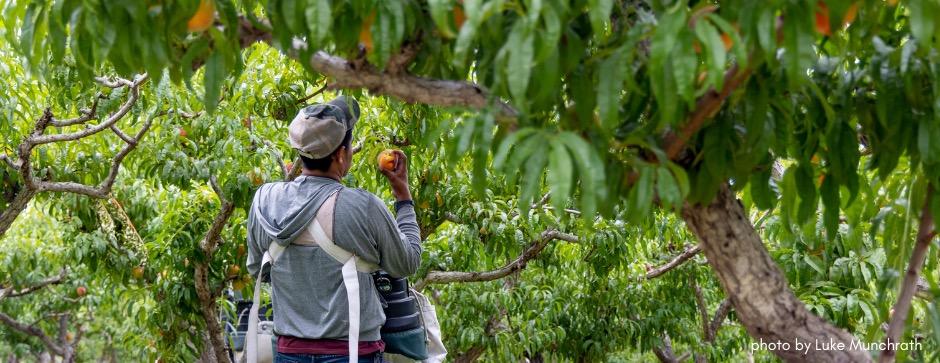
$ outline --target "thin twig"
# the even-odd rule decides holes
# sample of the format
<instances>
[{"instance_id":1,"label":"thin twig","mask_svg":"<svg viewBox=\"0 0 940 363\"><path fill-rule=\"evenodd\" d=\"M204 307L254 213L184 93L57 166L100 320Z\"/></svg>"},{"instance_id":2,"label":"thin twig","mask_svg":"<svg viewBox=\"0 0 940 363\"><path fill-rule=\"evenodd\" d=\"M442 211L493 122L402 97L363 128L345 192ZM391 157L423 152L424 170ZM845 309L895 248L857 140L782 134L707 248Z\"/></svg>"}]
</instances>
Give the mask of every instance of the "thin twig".
<instances>
[{"instance_id":1,"label":"thin twig","mask_svg":"<svg viewBox=\"0 0 940 363\"><path fill-rule=\"evenodd\" d=\"M296 100L295 104L299 105L304 103L308 100L322 93L327 89L328 89L328 84L324 82L324 85L320 88L311 94L300 99Z\"/></svg>"},{"instance_id":2,"label":"thin twig","mask_svg":"<svg viewBox=\"0 0 940 363\"><path fill-rule=\"evenodd\" d=\"M429 284L435 283L439 284L457 282L473 282L490 281L502 278L514 272L525 268L528 262L538 256L541 251L553 240L562 240L575 243L579 242L579 237L553 229L549 229L541 233L539 238L530 244L525 251L512 261L497 269L488 271L478 272L434 271L429 272L425 278L415 283L415 289L420 290Z\"/></svg>"},{"instance_id":3,"label":"thin twig","mask_svg":"<svg viewBox=\"0 0 940 363\"><path fill-rule=\"evenodd\" d=\"M668 262L647 272L643 279L652 279L658 277L679 266L696 255L701 251L701 247L697 245L686 250Z\"/></svg>"},{"instance_id":4,"label":"thin twig","mask_svg":"<svg viewBox=\"0 0 940 363\"><path fill-rule=\"evenodd\" d=\"M916 241L908 265L907 271L901 286L897 301L894 307L894 313L891 318L885 338L885 348L879 358L879 362L884 363L893 362L896 354L895 345L900 341L911 304L912 299L917 289L918 276L923 267L931 241L935 235L934 222L931 212L930 206L934 191L932 184L928 184L921 213Z\"/></svg>"},{"instance_id":5,"label":"thin twig","mask_svg":"<svg viewBox=\"0 0 940 363\"><path fill-rule=\"evenodd\" d=\"M4 289L0 289L0 301L7 297L20 297L32 293L50 285L54 285L62 283L67 275L67 269L63 268L57 276L51 277L41 281L38 283L18 291L13 291L12 287Z\"/></svg>"}]
</instances>

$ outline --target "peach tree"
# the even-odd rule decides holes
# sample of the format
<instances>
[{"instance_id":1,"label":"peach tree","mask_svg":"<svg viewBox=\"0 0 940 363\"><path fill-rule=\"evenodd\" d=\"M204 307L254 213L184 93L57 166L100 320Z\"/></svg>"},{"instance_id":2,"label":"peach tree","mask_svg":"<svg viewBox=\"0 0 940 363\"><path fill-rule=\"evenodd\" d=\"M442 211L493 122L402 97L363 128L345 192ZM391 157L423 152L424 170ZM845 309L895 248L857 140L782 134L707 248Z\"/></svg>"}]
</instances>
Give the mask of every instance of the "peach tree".
<instances>
[{"instance_id":1,"label":"peach tree","mask_svg":"<svg viewBox=\"0 0 940 363\"><path fill-rule=\"evenodd\" d=\"M79 252L93 241L127 235L128 222L107 223L107 215L125 212L143 242L122 271L160 272L149 284L155 304L148 305L165 354L203 354L205 359L226 360L217 316L220 289L228 282L246 282L238 266L243 214L253 186L297 174L283 136L284 123L305 102L322 99L324 91L368 96L366 124L358 133L360 158L349 184L379 191L383 185L370 168L375 152L393 144L411 153L428 259L415 284L438 292L457 360L516 356L591 360L652 352L662 361L681 360L680 348L700 359L724 359L723 352L747 354L750 339L772 342L831 341L851 346L867 342L925 341L936 348L939 314L929 298L936 289L936 259L928 259L940 207L934 191L940 182L940 121L936 118L935 21L931 16L940 5L932 1L814 0L734 1L366 1L193 1L140 2L3 2L6 69L26 84L5 94L2 234L33 205L52 205L58 219L78 218L85 230L63 234ZM783 347L772 352L787 361L927 360L933 350L880 349L810 350L808 355ZM84 266L122 272L109 247L81 257ZM668 273L666 282L644 278L690 260L707 262ZM71 349L41 332L54 354L70 357ZM736 331L717 332L731 310ZM654 302L658 295L675 302L662 307ZM694 320L703 327L701 334L688 333Z\"/></svg>"}]
</instances>

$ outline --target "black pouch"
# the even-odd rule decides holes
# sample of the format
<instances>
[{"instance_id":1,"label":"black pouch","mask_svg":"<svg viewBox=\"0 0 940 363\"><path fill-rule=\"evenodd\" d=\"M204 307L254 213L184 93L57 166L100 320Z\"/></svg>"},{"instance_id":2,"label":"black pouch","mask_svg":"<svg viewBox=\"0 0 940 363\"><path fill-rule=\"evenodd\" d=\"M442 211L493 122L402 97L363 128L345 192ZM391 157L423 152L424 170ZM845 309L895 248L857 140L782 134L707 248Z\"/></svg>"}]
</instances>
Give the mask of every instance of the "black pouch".
<instances>
[{"instance_id":1,"label":"black pouch","mask_svg":"<svg viewBox=\"0 0 940 363\"><path fill-rule=\"evenodd\" d=\"M386 345L385 352L402 355L415 360L423 360L428 358L426 333L423 324L420 310L415 297L411 295L407 279L392 277L383 271L378 271L372 274L375 285L383 301L383 307L386 317L385 323L381 329L381 336Z\"/></svg>"}]
</instances>

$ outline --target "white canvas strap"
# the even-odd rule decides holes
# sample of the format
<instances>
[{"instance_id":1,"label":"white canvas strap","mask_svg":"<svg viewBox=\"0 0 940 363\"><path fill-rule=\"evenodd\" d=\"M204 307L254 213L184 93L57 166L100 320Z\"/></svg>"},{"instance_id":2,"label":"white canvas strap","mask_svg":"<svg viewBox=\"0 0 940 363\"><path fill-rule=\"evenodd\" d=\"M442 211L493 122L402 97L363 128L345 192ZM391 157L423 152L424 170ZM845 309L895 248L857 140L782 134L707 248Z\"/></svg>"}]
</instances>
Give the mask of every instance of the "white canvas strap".
<instances>
[{"instance_id":1,"label":"white canvas strap","mask_svg":"<svg viewBox=\"0 0 940 363\"><path fill-rule=\"evenodd\" d=\"M285 247L273 242L263 256L260 268L256 277L252 303L249 313L248 329L246 333L246 344L245 353L248 363L257 363L258 353L258 332L260 300L260 295L262 275L265 267L273 264L283 253Z\"/></svg>"},{"instance_id":2,"label":"white canvas strap","mask_svg":"<svg viewBox=\"0 0 940 363\"><path fill-rule=\"evenodd\" d=\"M378 270L378 266L364 261L352 253L336 245L332 237L333 217L337 193L333 193L327 200L318 212L317 216L308 228L313 244L317 245L333 258L342 264L342 274L348 302L348 351L350 363L358 362L358 351L360 327L360 292L358 272L370 273ZM300 238L296 243L305 243L308 239Z\"/></svg>"},{"instance_id":3,"label":"white canvas strap","mask_svg":"<svg viewBox=\"0 0 940 363\"><path fill-rule=\"evenodd\" d=\"M344 264L351 258L355 257L354 254L338 246L334 243L332 238L333 216L338 192L331 195L322 205L316 217L310 224L307 229L308 234L303 234L296 239L292 244L312 246L318 246L339 263ZM370 273L379 270L379 266L375 264L367 262L359 258L355 258L355 269L361 272Z\"/></svg>"}]
</instances>

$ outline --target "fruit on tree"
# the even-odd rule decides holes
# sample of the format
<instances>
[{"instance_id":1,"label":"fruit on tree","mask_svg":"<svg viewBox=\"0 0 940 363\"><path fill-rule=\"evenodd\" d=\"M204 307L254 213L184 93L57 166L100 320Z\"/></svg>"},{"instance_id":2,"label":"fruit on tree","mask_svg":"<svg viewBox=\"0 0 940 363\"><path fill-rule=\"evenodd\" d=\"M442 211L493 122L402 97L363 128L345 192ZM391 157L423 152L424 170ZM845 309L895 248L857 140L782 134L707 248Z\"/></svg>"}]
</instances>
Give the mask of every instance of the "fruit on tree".
<instances>
[{"instance_id":1,"label":"fruit on tree","mask_svg":"<svg viewBox=\"0 0 940 363\"><path fill-rule=\"evenodd\" d=\"M727 32L721 34L721 38L725 49L727 51L731 49L733 45L733 40Z\"/></svg>"},{"instance_id":2,"label":"fruit on tree","mask_svg":"<svg viewBox=\"0 0 940 363\"><path fill-rule=\"evenodd\" d=\"M829 10L824 1L820 0L817 3L817 8L815 14L815 27L817 32L826 36L831 36L831 32ZM853 2L847 9L843 17L842 25L846 26L852 23L856 18L858 10L858 2Z\"/></svg>"},{"instance_id":3,"label":"fruit on tree","mask_svg":"<svg viewBox=\"0 0 940 363\"><path fill-rule=\"evenodd\" d=\"M179 129L178 127L178 133L179 137L183 138L187 138L188 136L188 134L184 128L180 127Z\"/></svg>"},{"instance_id":4,"label":"fruit on tree","mask_svg":"<svg viewBox=\"0 0 940 363\"><path fill-rule=\"evenodd\" d=\"M817 9L815 13L815 27L817 32L824 35L829 36L831 35L831 31L830 27L828 6L822 1L817 1Z\"/></svg>"},{"instance_id":5,"label":"fruit on tree","mask_svg":"<svg viewBox=\"0 0 940 363\"><path fill-rule=\"evenodd\" d=\"M82 297L86 295L87 294L87 290L86 287L82 286L78 286L75 291L77 296L80 297Z\"/></svg>"},{"instance_id":6,"label":"fruit on tree","mask_svg":"<svg viewBox=\"0 0 940 363\"><path fill-rule=\"evenodd\" d=\"M132 276L136 279L141 279L144 275L144 267L142 266L138 266L132 269Z\"/></svg>"},{"instance_id":7,"label":"fruit on tree","mask_svg":"<svg viewBox=\"0 0 940 363\"><path fill-rule=\"evenodd\" d=\"M229 276L236 276L238 275L240 271L240 267L237 265L232 265L228 268L227 272Z\"/></svg>"},{"instance_id":8,"label":"fruit on tree","mask_svg":"<svg viewBox=\"0 0 940 363\"><path fill-rule=\"evenodd\" d=\"M373 43L371 31L370 29L375 16L375 12L371 12L366 18L363 22L360 29L359 38L359 45L365 49L366 53L370 53L373 48Z\"/></svg>"},{"instance_id":9,"label":"fruit on tree","mask_svg":"<svg viewBox=\"0 0 940 363\"><path fill-rule=\"evenodd\" d=\"M462 6L457 5L453 10L454 22L458 30L461 28L466 18L465 14L462 7Z\"/></svg>"},{"instance_id":10,"label":"fruit on tree","mask_svg":"<svg viewBox=\"0 0 940 363\"><path fill-rule=\"evenodd\" d=\"M239 244L237 248L237 256L240 257L244 256L246 253L246 249L247 249L246 245L242 244Z\"/></svg>"},{"instance_id":11,"label":"fruit on tree","mask_svg":"<svg viewBox=\"0 0 940 363\"><path fill-rule=\"evenodd\" d=\"M214 2L211 0L201 0L198 8L195 14L191 17L187 23L187 29L191 32L200 32L204 31L210 27L214 20L215 11Z\"/></svg>"},{"instance_id":12,"label":"fruit on tree","mask_svg":"<svg viewBox=\"0 0 940 363\"><path fill-rule=\"evenodd\" d=\"M377 160L377 164L380 169L387 171L391 171L395 169L396 156L393 149L387 149L378 154Z\"/></svg>"},{"instance_id":13,"label":"fruit on tree","mask_svg":"<svg viewBox=\"0 0 940 363\"><path fill-rule=\"evenodd\" d=\"M253 186L257 187L263 184L265 182L264 181L260 174L254 171L249 171L247 175L250 181Z\"/></svg>"}]
</instances>

